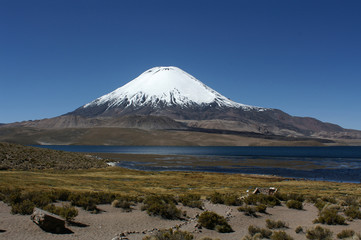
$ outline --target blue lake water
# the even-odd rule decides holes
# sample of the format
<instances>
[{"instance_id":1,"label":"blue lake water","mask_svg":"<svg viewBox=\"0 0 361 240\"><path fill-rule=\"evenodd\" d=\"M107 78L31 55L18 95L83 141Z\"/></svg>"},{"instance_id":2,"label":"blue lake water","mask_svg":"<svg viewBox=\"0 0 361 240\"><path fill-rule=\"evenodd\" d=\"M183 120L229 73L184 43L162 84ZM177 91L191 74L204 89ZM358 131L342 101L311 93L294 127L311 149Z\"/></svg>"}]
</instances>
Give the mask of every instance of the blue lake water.
<instances>
[{"instance_id":1,"label":"blue lake water","mask_svg":"<svg viewBox=\"0 0 361 240\"><path fill-rule=\"evenodd\" d=\"M148 154L167 155L167 157L159 157L156 163L140 161L122 161L117 165L129 168L143 170L150 170L193 171L222 172L229 173L266 174L295 178L304 178L314 180L320 180L361 183L361 147L351 147L347 146L331 147L186 147L130 146L67 146L51 145L49 146L36 146L51 149L75 152L129 154ZM194 159L196 156L198 162L192 164L185 156L190 156ZM169 155L175 156L170 158Z\"/></svg>"}]
</instances>

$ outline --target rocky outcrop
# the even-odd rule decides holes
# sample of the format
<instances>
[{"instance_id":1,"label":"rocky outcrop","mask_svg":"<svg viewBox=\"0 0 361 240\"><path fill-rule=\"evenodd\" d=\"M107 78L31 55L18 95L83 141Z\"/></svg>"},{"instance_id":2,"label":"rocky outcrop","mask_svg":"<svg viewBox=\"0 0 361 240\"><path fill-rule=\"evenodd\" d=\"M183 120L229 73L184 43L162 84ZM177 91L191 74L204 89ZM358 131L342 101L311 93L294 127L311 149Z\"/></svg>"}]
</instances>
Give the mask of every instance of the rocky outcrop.
<instances>
[{"instance_id":1,"label":"rocky outcrop","mask_svg":"<svg viewBox=\"0 0 361 240\"><path fill-rule=\"evenodd\" d=\"M51 213L38 208L35 208L33 213L31 216L31 220L35 223L41 228L45 231L48 232L60 234L63 233L67 233L71 232L70 230L65 227L65 222L62 218L57 215Z\"/></svg>"}]
</instances>

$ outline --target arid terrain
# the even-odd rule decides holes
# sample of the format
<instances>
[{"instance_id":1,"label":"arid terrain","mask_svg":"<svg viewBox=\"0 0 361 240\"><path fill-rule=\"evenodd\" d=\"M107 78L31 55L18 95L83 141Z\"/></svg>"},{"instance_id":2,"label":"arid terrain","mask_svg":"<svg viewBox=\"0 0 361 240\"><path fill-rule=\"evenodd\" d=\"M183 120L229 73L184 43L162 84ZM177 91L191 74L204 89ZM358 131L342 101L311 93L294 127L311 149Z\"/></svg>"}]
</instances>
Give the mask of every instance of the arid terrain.
<instances>
[{"instance_id":1,"label":"arid terrain","mask_svg":"<svg viewBox=\"0 0 361 240\"><path fill-rule=\"evenodd\" d=\"M196 227L197 223L195 216L203 211L187 207L181 207L181 209L186 211L190 218L189 220L166 220L159 217L149 216L145 211L141 211L139 205L135 206L131 212L126 212L121 209L113 207L109 205L101 205L98 207L104 211L98 214L92 214L79 208L79 214L75 220L84 226L67 226L74 233L68 234L54 234L45 232L30 220L29 216L14 215L10 214L10 207L0 202L0 229L4 230L0 235L1 239L74 239L113 239L116 235L129 232L129 234L125 234L129 240L139 240L156 232L154 229L165 229L174 228L181 225L180 230L187 231L193 234L195 239L200 239L203 237L209 237L228 240L241 239L248 234L248 227L251 225L266 228L266 219L281 220L287 223L288 227L280 230L283 230L295 239L306 239L305 233L307 229L311 229L316 226L312 221L317 218L318 212L317 208L311 204L306 203L303 210L288 209L286 206L278 206L271 208L267 208L267 214L258 214L258 217L253 217L247 216L237 210L237 207L215 204L205 201L205 209L216 213L227 218L234 232L228 233L219 233L213 230L209 230L204 228L200 229ZM360 233L361 225L361 220L355 220L343 225L321 225L331 230L335 239L337 234L344 229L352 229ZM300 226L304 229L302 233L296 234L295 229Z\"/></svg>"},{"instance_id":2,"label":"arid terrain","mask_svg":"<svg viewBox=\"0 0 361 240\"><path fill-rule=\"evenodd\" d=\"M286 234L294 239L310 239L310 234L318 225L334 234L328 239L336 239L338 234L347 230L353 234L355 239L360 239L361 219L360 205L361 201L361 184L288 179L275 176L192 172L152 172L131 170L118 167L104 167L105 159L99 159L93 156L56 151L3 143L1 147L2 168L0 176L0 239L112 239L117 236L122 239L142 239L148 236L163 234L163 229L171 229L175 232L191 235L196 239L207 237L214 239L250 239L252 234L256 239L258 230L267 238L276 239L276 234ZM67 232L62 234L44 231L29 218L35 207L52 210L51 206L61 209L72 209L77 214L61 213L62 218L69 219L66 226ZM207 213L216 214L229 228L220 229L219 221L213 229L200 219ZM268 190L273 186L279 191L273 196L251 193L257 188ZM282 226L271 226L280 220ZM80 164L69 160L77 158Z\"/></svg>"}]
</instances>

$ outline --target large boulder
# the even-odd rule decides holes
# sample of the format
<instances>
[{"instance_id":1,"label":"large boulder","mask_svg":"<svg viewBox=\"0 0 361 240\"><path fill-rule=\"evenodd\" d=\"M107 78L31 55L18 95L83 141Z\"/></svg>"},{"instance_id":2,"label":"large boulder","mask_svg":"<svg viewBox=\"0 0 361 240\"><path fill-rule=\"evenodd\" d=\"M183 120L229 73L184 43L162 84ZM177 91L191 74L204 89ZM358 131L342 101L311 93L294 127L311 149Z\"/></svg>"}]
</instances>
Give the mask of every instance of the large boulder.
<instances>
[{"instance_id":1,"label":"large boulder","mask_svg":"<svg viewBox=\"0 0 361 240\"><path fill-rule=\"evenodd\" d=\"M65 220L63 219L59 216L46 211L38 208L35 208L33 213L31 216L31 220L35 223L41 228L45 231L55 233L65 233L70 232L68 231L70 230L65 227Z\"/></svg>"}]
</instances>

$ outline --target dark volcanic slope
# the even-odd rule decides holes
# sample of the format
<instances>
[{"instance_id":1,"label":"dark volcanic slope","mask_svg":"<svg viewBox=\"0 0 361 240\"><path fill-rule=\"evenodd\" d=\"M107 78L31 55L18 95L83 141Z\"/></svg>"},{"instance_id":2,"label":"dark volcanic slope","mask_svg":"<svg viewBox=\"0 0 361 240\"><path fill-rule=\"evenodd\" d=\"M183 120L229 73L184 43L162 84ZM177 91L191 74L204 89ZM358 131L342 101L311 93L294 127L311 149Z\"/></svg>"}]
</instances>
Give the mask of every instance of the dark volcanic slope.
<instances>
[{"instance_id":1,"label":"dark volcanic slope","mask_svg":"<svg viewBox=\"0 0 361 240\"><path fill-rule=\"evenodd\" d=\"M323 137L334 137L337 133L339 136L354 137L358 135L353 131L353 135L348 131L337 125L329 123L325 123L313 118L305 117L294 117L287 114L280 110L274 109L265 109L260 111L259 109L249 109L213 106L198 106L196 105L187 107L171 106L163 106L155 108L147 105L137 108L130 106L126 107L121 105L112 107L110 106L105 107L99 106L85 108L80 108L68 114L70 116L80 116L85 117L104 116L109 117L126 116L130 114L146 115L151 116L164 116L178 120L196 120L201 121L218 119L238 122L244 125L248 125L250 131L267 134L269 133L274 134L283 135L304 136L308 137L317 134L323 133Z\"/></svg>"},{"instance_id":2,"label":"dark volcanic slope","mask_svg":"<svg viewBox=\"0 0 361 240\"><path fill-rule=\"evenodd\" d=\"M29 121L10 124L9 123L8 127L26 127L51 129L74 128L106 127L128 128L151 129L183 129L187 127L184 124L167 117L157 116L147 116L133 115L117 117L118 116L110 117L104 117L100 116L96 117L88 117L76 115L68 114L53 118L33 121Z\"/></svg>"}]
</instances>

